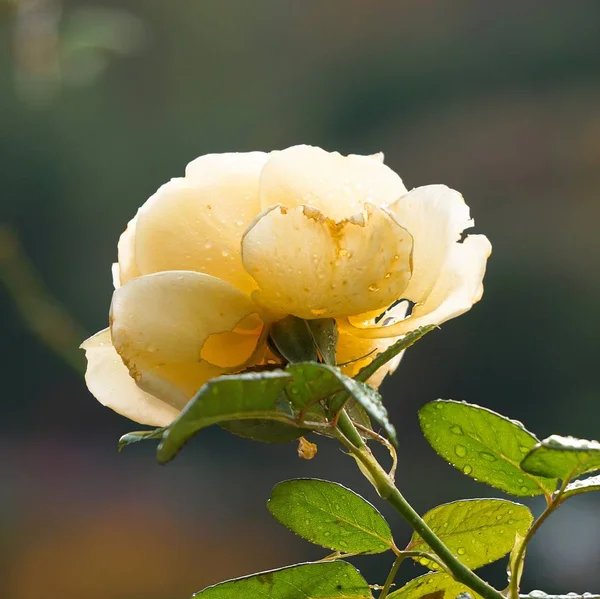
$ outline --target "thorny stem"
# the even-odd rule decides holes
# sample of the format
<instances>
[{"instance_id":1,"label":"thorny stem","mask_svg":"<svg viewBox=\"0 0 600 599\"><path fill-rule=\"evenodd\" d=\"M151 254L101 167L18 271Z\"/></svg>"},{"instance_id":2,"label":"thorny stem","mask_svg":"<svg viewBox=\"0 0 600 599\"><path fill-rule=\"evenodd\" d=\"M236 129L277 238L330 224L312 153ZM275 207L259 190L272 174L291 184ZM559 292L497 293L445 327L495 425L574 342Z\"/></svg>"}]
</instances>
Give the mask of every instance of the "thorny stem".
<instances>
[{"instance_id":1,"label":"thorny stem","mask_svg":"<svg viewBox=\"0 0 600 599\"><path fill-rule=\"evenodd\" d=\"M443 563L455 579L480 595L485 599L505 599L503 595L478 576L456 558L443 542L412 507L400 492L394 482L382 468L363 441L346 412L342 409L338 423L339 439L347 448L360 465L362 470L373 485L380 496L388 501L420 536Z\"/></svg>"}]
</instances>

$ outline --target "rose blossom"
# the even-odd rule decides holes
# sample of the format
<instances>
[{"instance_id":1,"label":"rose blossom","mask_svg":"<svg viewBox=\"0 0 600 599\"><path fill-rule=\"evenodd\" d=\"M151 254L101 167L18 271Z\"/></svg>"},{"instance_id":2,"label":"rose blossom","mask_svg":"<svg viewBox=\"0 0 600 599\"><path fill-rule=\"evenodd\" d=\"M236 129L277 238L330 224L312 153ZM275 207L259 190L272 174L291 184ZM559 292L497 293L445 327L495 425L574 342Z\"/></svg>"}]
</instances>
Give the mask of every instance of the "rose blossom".
<instances>
[{"instance_id":1,"label":"rose blossom","mask_svg":"<svg viewBox=\"0 0 600 599\"><path fill-rule=\"evenodd\" d=\"M188 164L184 177L167 182L139 209L118 242L118 264L113 265L114 290L109 327L82 343L88 360L86 379L89 389L101 403L140 423L161 426L168 425L205 382L214 376L281 361L266 345L270 324L290 314L304 319L335 318L340 332L336 358L343 371L352 376L398 338L423 325L439 324L467 311L481 298L483 276L491 247L485 235L470 235L461 241L462 232L474 224L461 194L442 185L430 185L407 191L398 175L383 163L383 156L344 156L308 146L296 146L280 151L204 155ZM399 357L377 372L369 382L375 386L398 365Z\"/></svg>"}]
</instances>

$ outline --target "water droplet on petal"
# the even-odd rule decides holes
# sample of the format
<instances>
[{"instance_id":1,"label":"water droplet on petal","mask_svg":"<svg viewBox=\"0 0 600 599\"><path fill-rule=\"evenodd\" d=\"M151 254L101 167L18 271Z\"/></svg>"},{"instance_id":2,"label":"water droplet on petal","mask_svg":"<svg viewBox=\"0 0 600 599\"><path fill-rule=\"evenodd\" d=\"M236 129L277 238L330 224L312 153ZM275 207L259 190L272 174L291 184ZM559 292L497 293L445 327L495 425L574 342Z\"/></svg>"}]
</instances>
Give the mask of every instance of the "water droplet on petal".
<instances>
[{"instance_id":1,"label":"water droplet on petal","mask_svg":"<svg viewBox=\"0 0 600 599\"><path fill-rule=\"evenodd\" d=\"M373 284L368 287L368 290L373 292L377 292L379 291L379 287L375 284Z\"/></svg>"}]
</instances>

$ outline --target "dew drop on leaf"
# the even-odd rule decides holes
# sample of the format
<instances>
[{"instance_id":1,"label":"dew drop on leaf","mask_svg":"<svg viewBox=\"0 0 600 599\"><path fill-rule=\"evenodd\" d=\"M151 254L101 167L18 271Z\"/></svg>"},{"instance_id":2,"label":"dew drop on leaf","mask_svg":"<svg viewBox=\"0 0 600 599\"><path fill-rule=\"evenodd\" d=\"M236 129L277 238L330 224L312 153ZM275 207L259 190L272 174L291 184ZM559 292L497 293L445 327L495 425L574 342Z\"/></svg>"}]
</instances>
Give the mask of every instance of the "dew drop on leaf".
<instances>
[{"instance_id":1,"label":"dew drop on leaf","mask_svg":"<svg viewBox=\"0 0 600 599\"><path fill-rule=\"evenodd\" d=\"M465 555L466 551L464 547L461 547L457 549L457 553L460 555Z\"/></svg>"},{"instance_id":2,"label":"dew drop on leaf","mask_svg":"<svg viewBox=\"0 0 600 599\"><path fill-rule=\"evenodd\" d=\"M493 462L496 461L496 457L492 454L487 452L480 452L479 454L481 458L489 462Z\"/></svg>"},{"instance_id":3,"label":"dew drop on leaf","mask_svg":"<svg viewBox=\"0 0 600 599\"><path fill-rule=\"evenodd\" d=\"M454 427L453 425L450 429L451 432L457 435L462 435L464 434L463 430L460 426L456 425Z\"/></svg>"},{"instance_id":4,"label":"dew drop on leaf","mask_svg":"<svg viewBox=\"0 0 600 599\"><path fill-rule=\"evenodd\" d=\"M461 457L465 457L467 454L467 449L465 446L461 445L456 445L455 448L455 452L457 456Z\"/></svg>"},{"instance_id":5,"label":"dew drop on leaf","mask_svg":"<svg viewBox=\"0 0 600 599\"><path fill-rule=\"evenodd\" d=\"M472 471L472 467L468 464L463 467L463 473L467 475L471 473Z\"/></svg>"}]
</instances>

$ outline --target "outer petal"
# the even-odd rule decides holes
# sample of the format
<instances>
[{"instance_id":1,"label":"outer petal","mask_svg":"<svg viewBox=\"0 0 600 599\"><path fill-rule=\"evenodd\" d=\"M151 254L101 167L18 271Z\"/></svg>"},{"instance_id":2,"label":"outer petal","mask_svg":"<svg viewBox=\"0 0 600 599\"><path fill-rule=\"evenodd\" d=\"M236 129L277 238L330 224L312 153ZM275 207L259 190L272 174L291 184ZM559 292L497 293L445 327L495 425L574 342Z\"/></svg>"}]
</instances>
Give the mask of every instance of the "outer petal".
<instances>
[{"instance_id":1,"label":"outer petal","mask_svg":"<svg viewBox=\"0 0 600 599\"><path fill-rule=\"evenodd\" d=\"M111 310L111 328L113 343L132 373L174 367L183 369L192 377L196 374L203 379L206 373L205 362L224 368L239 366L248 360L256 348L262 328L262 322L256 312L256 307L249 297L227 282L205 274L187 271L168 271L136 278L114 292Z\"/></svg>"},{"instance_id":2,"label":"outer petal","mask_svg":"<svg viewBox=\"0 0 600 599\"><path fill-rule=\"evenodd\" d=\"M416 303L424 302L434 287L446 263L449 252L459 239L464 230L473 226L473 222L470 218L469 210L461 194L443 185L430 185L411 190L408 194L389 205L388 209L392 212L400 224L410 232L414 239L413 262L413 276L403 296Z\"/></svg>"},{"instance_id":3,"label":"outer petal","mask_svg":"<svg viewBox=\"0 0 600 599\"><path fill-rule=\"evenodd\" d=\"M111 342L109 329L105 329L86 340L81 347L85 350L88 363L85 376L87 385L91 393L97 398L99 402L126 417L141 424L156 426L165 426L171 423L177 416L179 411L167 403L141 390L136 384Z\"/></svg>"},{"instance_id":4,"label":"outer petal","mask_svg":"<svg viewBox=\"0 0 600 599\"><path fill-rule=\"evenodd\" d=\"M307 146L295 146L279 152L273 153L262 171L260 182L260 205L264 209L276 204L282 204L289 208L305 205L310 205L320 210L325 216L336 221L340 221L362 211L366 203L381 205L392 202L407 192L399 176L382 163L382 155L368 156L351 155L343 156L338 153L330 153L317 147Z\"/></svg>"},{"instance_id":5,"label":"outer petal","mask_svg":"<svg viewBox=\"0 0 600 599\"><path fill-rule=\"evenodd\" d=\"M365 210L357 217L338 223L326 218L317 209L307 206L288 209L281 206L272 207L261 214L248 229L242 241L242 257L244 265L261 288L252 295L258 303L277 313L290 314L306 319L346 316L387 307L400 297L410 278L412 238L385 210L373 205L366 205Z\"/></svg>"},{"instance_id":6,"label":"outer petal","mask_svg":"<svg viewBox=\"0 0 600 599\"><path fill-rule=\"evenodd\" d=\"M337 347L336 358L337 363L341 365L342 372L352 377L356 376L361 369L366 366L380 353L396 342L401 337L392 337L381 339L368 339L357 337L346 331L342 330L339 336ZM377 389L385 376L394 372L402 359L404 352L402 352L375 373L367 382ZM408 306L408 302L401 302L385 313L381 320L382 326L388 326L404 319ZM376 324L371 321L371 325Z\"/></svg>"},{"instance_id":7,"label":"outer petal","mask_svg":"<svg viewBox=\"0 0 600 599\"><path fill-rule=\"evenodd\" d=\"M431 292L424 302L415 307L410 317L398 323L384 327L377 326L365 328L355 327L348 322L339 326L354 335L372 339L403 335L419 327L432 324L440 324L464 313L480 300L483 292L483 279L488 258L491 252L491 244L484 235L470 235L461 243L452 244L440 275Z\"/></svg>"},{"instance_id":8,"label":"outer petal","mask_svg":"<svg viewBox=\"0 0 600 599\"><path fill-rule=\"evenodd\" d=\"M113 282L115 289L121 285L134 278L140 276L141 273L137 265L135 255L135 240L137 220L137 214L128 224L125 231L120 236L117 247L118 251L118 269L113 268ZM118 274L119 285L117 283L116 274Z\"/></svg>"},{"instance_id":9,"label":"outer petal","mask_svg":"<svg viewBox=\"0 0 600 599\"><path fill-rule=\"evenodd\" d=\"M207 273L225 280L247 292L255 288L255 284L245 271L241 263L240 246L242 234L250 222L260 210L258 195L259 174L269 155L259 152L243 154L216 154L200 157L188 165L185 178L174 179L164 185L140 208L137 218L137 229L135 237L135 254L137 264L142 274L171 270L189 270Z\"/></svg>"}]
</instances>

